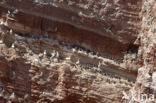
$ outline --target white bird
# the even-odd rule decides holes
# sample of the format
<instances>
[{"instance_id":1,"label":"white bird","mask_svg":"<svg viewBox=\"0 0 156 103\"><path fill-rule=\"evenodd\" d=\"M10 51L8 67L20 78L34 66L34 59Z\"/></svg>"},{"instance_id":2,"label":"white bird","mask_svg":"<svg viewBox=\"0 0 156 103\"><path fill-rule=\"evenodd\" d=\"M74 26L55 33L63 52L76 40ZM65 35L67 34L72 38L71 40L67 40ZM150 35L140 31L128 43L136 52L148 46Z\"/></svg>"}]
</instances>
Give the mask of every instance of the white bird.
<instances>
[{"instance_id":1,"label":"white bird","mask_svg":"<svg viewBox=\"0 0 156 103\"><path fill-rule=\"evenodd\" d=\"M12 75L13 75L12 79L15 79L15 76L16 74L13 70Z\"/></svg>"},{"instance_id":2,"label":"white bird","mask_svg":"<svg viewBox=\"0 0 156 103\"><path fill-rule=\"evenodd\" d=\"M11 46L11 48L15 48L14 42Z\"/></svg>"},{"instance_id":3,"label":"white bird","mask_svg":"<svg viewBox=\"0 0 156 103\"><path fill-rule=\"evenodd\" d=\"M9 100L10 100L14 102L18 102L18 99L15 93L13 92L9 98Z\"/></svg>"},{"instance_id":4,"label":"white bird","mask_svg":"<svg viewBox=\"0 0 156 103\"><path fill-rule=\"evenodd\" d=\"M59 52L56 52L56 58L59 58Z\"/></svg>"},{"instance_id":5,"label":"white bird","mask_svg":"<svg viewBox=\"0 0 156 103\"><path fill-rule=\"evenodd\" d=\"M54 58L55 57L55 53L51 53L51 58Z\"/></svg>"},{"instance_id":6,"label":"white bird","mask_svg":"<svg viewBox=\"0 0 156 103\"><path fill-rule=\"evenodd\" d=\"M74 48L71 50L74 52L77 50Z\"/></svg>"},{"instance_id":7,"label":"white bird","mask_svg":"<svg viewBox=\"0 0 156 103\"><path fill-rule=\"evenodd\" d=\"M13 32L12 28L11 30L10 28L10 34L14 33Z\"/></svg>"},{"instance_id":8,"label":"white bird","mask_svg":"<svg viewBox=\"0 0 156 103\"><path fill-rule=\"evenodd\" d=\"M43 72L40 72L39 77L42 77L43 76Z\"/></svg>"},{"instance_id":9,"label":"white bird","mask_svg":"<svg viewBox=\"0 0 156 103\"><path fill-rule=\"evenodd\" d=\"M24 99L28 99L29 95L27 94L25 94L24 97Z\"/></svg>"},{"instance_id":10,"label":"white bird","mask_svg":"<svg viewBox=\"0 0 156 103\"><path fill-rule=\"evenodd\" d=\"M125 91L122 92L123 95L122 100L125 99L129 100L130 99L128 95L127 95Z\"/></svg>"},{"instance_id":11,"label":"white bird","mask_svg":"<svg viewBox=\"0 0 156 103\"><path fill-rule=\"evenodd\" d=\"M99 68L100 70L101 62L99 62L98 66L98 70Z\"/></svg>"},{"instance_id":12,"label":"white bird","mask_svg":"<svg viewBox=\"0 0 156 103\"><path fill-rule=\"evenodd\" d=\"M11 17L10 18L7 14L7 20L10 20L15 21L15 19Z\"/></svg>"},{"instance_id":13,"label":"white bird","mask_svg":"<svg viewBox=\"0 0 156 103\"><path fill-rule=\"evenodd\" d=\"M80 64L80 60L78 58L78 61L76 63L77 65Z\"/></svg>"},{"instance_id":14,"label":"white bird","mask_svg":"<svg viewBox=\"0 0 156 103\"><path fill-rule=\"evenodd\" d=\"M85 55L87 55L87 52L84 52Z\"/></svg>"},{"instance_id":15,"label":"white bird","mask_svg":"<svg viewBox=\"0 0 156 103\"><path fill-rule=\"evenodd\" d=\"M62 65L66 65L67 63L66 62L62 62Z\"/></svg>"},{"instance_id":16,"label":"white bird","mask_svg":"<svg viewBox=\"0 0 156 103\"><path fill-rule=\"evenodd\" d=\"M4 25L4 22L2 21L1 20L0 25Z\"/></svg>"},{"instance_id":17,"label":"white bird","mask_svg":"<svg viewBox=\"0 0 156 103\"><path fill-rule=\"evenodd\" d=\"M37 62L38 62L38 59L35 59L32 61Z\"/></svg>"},{"instance_id":18,"label":"white bird","mask_svg":"<svg viewBox=\"0 0 156 103\"><path fill-rule=\"evenodd\" d=\"M0 40L0 44L3 44L3 40Z\"/></svg>"},{"instance_id":19,"label":"white bird","mask_svg":"<svg viewBox=\"0 0 156 103\"><path fill-rule=\"evenodd\" d=\"M71 57L66 57L66 60L71 60Z\"/></svg>"},{"instance_id":20,"label":"white bird","mask_svg":"<svg viewBox=\"0 0 156 103\"><path fill-rule=\"evenodd\" d=\"M15 14L18 13L18 9L16 9L12 12Z\"/></svg>"},{"instance_id":21,"label":"white bird","mask_svg":"<svg viewBox=\"0 0 156 103\"><path fill-rule=\"evenodd\" d=\"M46 55L47 53L47 51L45 49L43 54Z\"/></svg>"},{"instance_id":22,"label":"white bird","mask_svg":"<svg viewBox=\"0 0 156 103\"><path fill-rule=\"evenodd\" d=\"M81 16L85 15L83 13L83 12L80 11L79 14Z\"/></svg>"},{"instance_id":23,"label":"white bird","mask_svg":"<svg viewBox=\"0 0 156 103\"><path fill-rule=\"evenodd\" d=\"M9 12L8 10L8 14L11 14L10 10Z\"/></svg>"},{"instance_id":24,"label":"white bird","mask_svg":"<svg viewBox=\"0 0 156 103\"><path fill-rule=\"evenodd\" d=\"M0 97L3 97L4 95L5 90L3 89L0 93Z\"/></svg>"},{"instance_id":25,"label":"white bird","mask_svg":"<svg viewBox=\"0 0 156 103\"><path fill-rule=\"evenodd\" d=\"M42 57L44 55L41 53L40 52L39 57Z\"/></svg>"}]
</instances>

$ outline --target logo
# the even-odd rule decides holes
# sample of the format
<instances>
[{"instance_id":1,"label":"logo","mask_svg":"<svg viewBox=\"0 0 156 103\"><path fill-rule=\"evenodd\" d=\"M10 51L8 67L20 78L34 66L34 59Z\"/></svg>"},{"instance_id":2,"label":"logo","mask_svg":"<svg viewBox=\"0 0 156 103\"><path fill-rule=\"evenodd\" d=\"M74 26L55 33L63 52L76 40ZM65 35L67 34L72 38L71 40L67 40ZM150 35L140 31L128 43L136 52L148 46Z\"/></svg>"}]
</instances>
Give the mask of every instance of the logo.
<instances>
[{"instance_id":1,"label":"logo","mask_svg":"<svg viewBox=\"0 0 156 103\"><path fill-rule=\"evenodd\" d=\"M139 102L140 103L145 103L154 102L154 95L152 94L144 94L139 91L140 92L138 92L131 90L129 94L129 96L124 90L122 93L123 95L122 100L125 100L123 99L128 100L129 100L129 103Z\"/></svg>"}]
</instances>

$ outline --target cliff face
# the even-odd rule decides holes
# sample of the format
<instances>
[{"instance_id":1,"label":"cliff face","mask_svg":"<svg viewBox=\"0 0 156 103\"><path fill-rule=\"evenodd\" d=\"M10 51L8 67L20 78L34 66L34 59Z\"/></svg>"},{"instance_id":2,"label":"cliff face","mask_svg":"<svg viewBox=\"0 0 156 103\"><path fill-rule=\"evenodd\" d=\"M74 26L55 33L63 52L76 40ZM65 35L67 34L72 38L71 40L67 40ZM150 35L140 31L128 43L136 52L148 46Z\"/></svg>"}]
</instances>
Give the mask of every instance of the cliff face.
<instances>
[{"instance_id":1,"label":"cliff face","mask_svg":"<svg viewBox=\"0 0 156 103\"><path fill-rule=\"evenodd\" d=\"M133 86L136 75L134 74L122 71L124 69L119 64L112 60L94 55L91 53L87 53L86 51L75 48L70 48L67 46L59 44L57 40L41 37L43 38L34 38L30 37L22 36L13 32L8 31L8 28L1 26L1 37L3 42L0 44L1 54L0 65L1 69L1 87L2 89L0 93L2 103L8 101L22 102L29 103L41 103L45 102L50 103L78 103L82 102L87 103L98 103L105 102L109 103L115 101L116 103L120 103L122 95L122 90L127 91ZM15 93L15 96L12 96L12 93ZM120 72L117 71L120 70Z\"/></svg>"},{"instance_id":2,"label":"cliff face","mask_svg":"<svg viewBox=\"0 0 156 103\"><path fill-rule=\"evenodd\" d=\"M155 54L156 39L155 20L156 15L154 11L156 6L155 0L146 1L136 0L97 0L96 2L91 0L12 0L0 0L0 50L0 102L4 103L71 103L120 103L137 102L130 93L133 91L140 93L155 94L155 65L156 61ZM123 94L128 93L130 98L123 98Z\"/></svg>"},{"instance_id":3,"label":"cliff face","mask_svg":"<svg viewBox=\"0 0 156 103\"><path fill-rule=\"evenodd\" d=\"M13 29L24 34L30 34L36 36L47 34L60 40L71 44L72 45L79 45L86 48L100 53L100 55L113 57L119 59L123 59L123 53L130 50L136 52L137 47L133 43L137 36L140 29L140 22L139 13L141 9L141 1L137 0L137 1L128 0L126 1L118 0L120 1L108 0L100 0L96 1L89 0L85 1L65 0L54 0L50 1L46 0L35 0L37 1L29 0L23 0L21 1L15 0L5 1L0 4L3 12L9 10L13 14L6 16L4 12L3 18L6 19L6 24L8 27ZM13 19L7 19L8 16ZM24 18L30 18L25 20Z\"/></svg>"},{"instance_id":4,"label":"cliff face","mask_svg":"<svg viewBox=\"0 0 156 103\"><path fill-rule=\"evenodd\" d=\"M155 14L156 6L156 1L154 0L145 0L144 3L144 5L142 7L142 13L141 11L142 19L142 24L141 28L142 28L137 40L136 39L136 43L140 45L138 53L138 63L140 67L138 70L138 75L136 83L134 87L131 91L133 91L137 93L137 95L144 94L148 94L149 98L146 99L147 101L153 100L152 98L155 98L156 94L156 87L155 89L156 83L156 12ZM132 101L134 101L133 98Z\"/></svg>"}]
</instances>

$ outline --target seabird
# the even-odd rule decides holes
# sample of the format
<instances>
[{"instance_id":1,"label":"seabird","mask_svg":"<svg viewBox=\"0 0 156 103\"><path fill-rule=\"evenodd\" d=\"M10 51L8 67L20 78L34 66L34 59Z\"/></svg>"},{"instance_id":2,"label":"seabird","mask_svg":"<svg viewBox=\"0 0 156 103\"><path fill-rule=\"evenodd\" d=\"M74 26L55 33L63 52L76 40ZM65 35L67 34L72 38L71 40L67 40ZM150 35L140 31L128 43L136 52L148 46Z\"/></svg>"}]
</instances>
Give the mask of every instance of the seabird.
<instances>
[{"instance_id":1,"label":"seabird","mask_svg":"<svg viewBox=\"0 0 156 103\"><path fill-rule=\"evenodd\" d=\"M3 44L3 40L0 40L0 44Z\"/></svg>"},{"instance_id":2,"label":"seabird","mask_svg":"<svg viewBox=\"0 0 156 103\"><path fill-rule=\"evenodd\" d=\"M8 10L8 14L11 14L10 10L9 12Z\"/></svg>"},{"instance_id":3,"label":"seabird","mask_svg":"<svg viewBox=\"0 0 156 103\"><path fill-rule=\"evenodd\" d=\"M4 95L5 90L3 89L0 93L0 97L3 97Z\"/></svg>"},{"instance_id":4,"label":"seabird","mask_svg":"<svg viewBox=\"0 0 156 103\"><path fill-rule=\"evenodd\" d=\"M43 54L46 55L47 53L47 51L45 49Z\"/></svg>"},{"instance_id":5,"label":"seabird","mask_svg":"<svg viewBox=\"0 0 156 103\"><path fill-rule=\"evenodd\" d=\"M4 22L2 20L0 23L2 25L4 25Z\"/></svg>"},{"instance_id":6,"label":"seabird","mask_svg":"<svg viewBox=\"0 0 156 103\"><path fill-rule=\"evenodd\" d=\"M18 9L16 9L12 12L15 14L18 13Z\"/></svg>"},{"instance_id":7,"label":"seabird","mask_svg":"<svg viewBox=\"0 0 156 103\"><path fill-rule=\"evenodd\" d=\"M71 60L71 57L66 57L66 60Z\"/></svg>"},{"instance_id":8,"label":"seabird","mask_svg":"<svg viewBox=\"0 0 156 103\"><path fill-rule=\"evenodd\" d=\"M32 61L37 62L38 62L38 59L35 59Z\"/></svg>"},{"instance_id":9,"label":"seabird","mask_svg":"<svg viewBox=\"0 0 156 103\"><path fill-rule=\"evenodd\" d=\"M13 30L11 28L10 31L11 35L13 32Z\"/></svg>"},{"instance_id":10,"label":"seabird","mask_svg":"<svg viewBox=\"0 0 156 103\"><path fill-rule=\"evenodd\" d=\"M44 55L41 53L40 52L39 57L42 57Z\"/></svg>"},{"instance_id":11,"label":"seabird","mask_svg":"<svg viewBox=\"0 0 156 103\"><path fill-rule=\"evenodd\" d=\"M24 97L24 99L28 99L29 95L27 94L25 94Z\"/></svg>"},{"instance_id":12,"label":"seabird","mask_svg":"<svg viewBox=\"0 0 156 103\"><path fill-rule=\"evenodd\" d=\"M15 79L15 76L16 74L14 70L12 73L13 76L12 79Z\"/></svg>"},{"instance_id":13,"label":"seabird","mask_svg":"<svg viewBox=\"0 0 156 103\"><path fill-rule=\"evenodd\" d=\"M18 102L18 99L14 92L13 92L9 98L9 100L13 101L14 102Z\"/></svg>"},{"instance_id":14,"label":"seabird","mask_svg":"<svg viewBox=\"0 0 156 103\"><path fill-rule=\"evenodd\" d=\"M80 64L79 58L78 61L76 63L77 65Z\"/></svg>"},{"instance_id":15,"label":"seabird","mask_svg":"<svg viewBox=\"0 0 156 103\"><path fill-rule=\"evenodd\" d=\"M14 42L11 46L11 48L15 48Z\"/></svg>"},{"instance_id":16,"label":"seabird","mask_svg":"<svg viewBox=\"0 0 156 103\"><path fill-rule=\"evenodd\" d=\"M56 52L56 58L60 57L59 56L59 52Z\"/></svg>"},{"instance_id":17,"label":"seabird","mask_svg":"<svg viewBox=\"0 0 156 103\"><path fill-rule=\"evenodd\" d=\"M71 50L74 52L77 50L74 48Z\"/></svg>"},{"instance_id":18,"label":"seabird","mask_svg":"<svg viewBox=\"0 0 156 103\"><path fill-rule=\"evenodd\" d=\"M55 53L51 53L51 58L54 58L55 57Z\"/></svg>"}]
</instances>

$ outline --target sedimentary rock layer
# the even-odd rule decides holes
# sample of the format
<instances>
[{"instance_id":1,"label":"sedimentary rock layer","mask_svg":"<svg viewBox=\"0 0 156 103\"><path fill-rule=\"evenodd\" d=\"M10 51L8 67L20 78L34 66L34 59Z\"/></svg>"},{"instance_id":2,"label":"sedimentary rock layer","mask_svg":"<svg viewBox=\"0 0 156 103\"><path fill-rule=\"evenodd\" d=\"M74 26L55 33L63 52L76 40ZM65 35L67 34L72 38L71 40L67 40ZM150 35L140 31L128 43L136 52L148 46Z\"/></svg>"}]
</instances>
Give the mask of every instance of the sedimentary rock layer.
<instances>
[{"instance_id":1,"label":"sedimentary rock layer","mask_svg":"<svg viewBox=\"0 0 156 103\"><path fill-rule=\"evenodd\" d=\"M122 91L127 91L133 86L136 75L132 75L127 72L123 73L113 71L122 69L119 64L112 60L94 55L87 52L83 50L78 50L75 48L70 48L67 46L59 44L58 40L54 40L47 38L38 38L26 37L15 33L11 31L5 26L1 26L0 39L1 37L0 51L1 49L0 62L0 78L1 88L0 93L1 97L0 102L5 103L10 101L14 101L16 103L23 103L21 102L30 103L41 103L45 102L50 103L79 103L83 102L88 103L98 103L105 102L110 103L114 101L117 103L120 103L122 96Z\"/></svg>"},{"instance_id":2,"label":"sedimentary rock layer","mask_svg":"<svg viewBox=\"0 0 156 103\"><path fill-rule=\"evenodd\" d=\"M18 32L21 32L27 34L32 33L36 36L45 34L45 33L60 40L73 45L78 45L94 51L98 52L102 55L112 56L119 59L123 58L123 52L131 51L136 52L138 47L133 44L137 36L139 31L140 23L139 13L141 9L141 1L113 1L104 1L100 0L95 2L89 1L91 0L79 2L81 1L42 1L24 0L20 1L16 0L10 0L8 1L4 1L0 4L2 9L7 13L8 9L12 15L6 16L4 12L4 17L6 20L8 26ZM24 18L30 18L28 19L22 19ZM18 12L15 11L18 10Z\"/></svg>"},{"instance_id":3,"label":"sedimentary rock layer","mask_svg":"<svg viewBox=\"0 0 156 103\"><path fill-rule=\"evenodd\" d=\"M156 95L155 88L156 72L155 74L156 52L155 22L156 0L96 0L96 2L91 0L12 0L0 0L0 103L79 103L117 103L140 102L146 102L133 97L141 94ZM127 93L127 97L122 97ZM138 94L130 94L133 92Z\"/></svg>"}]
</instances>

